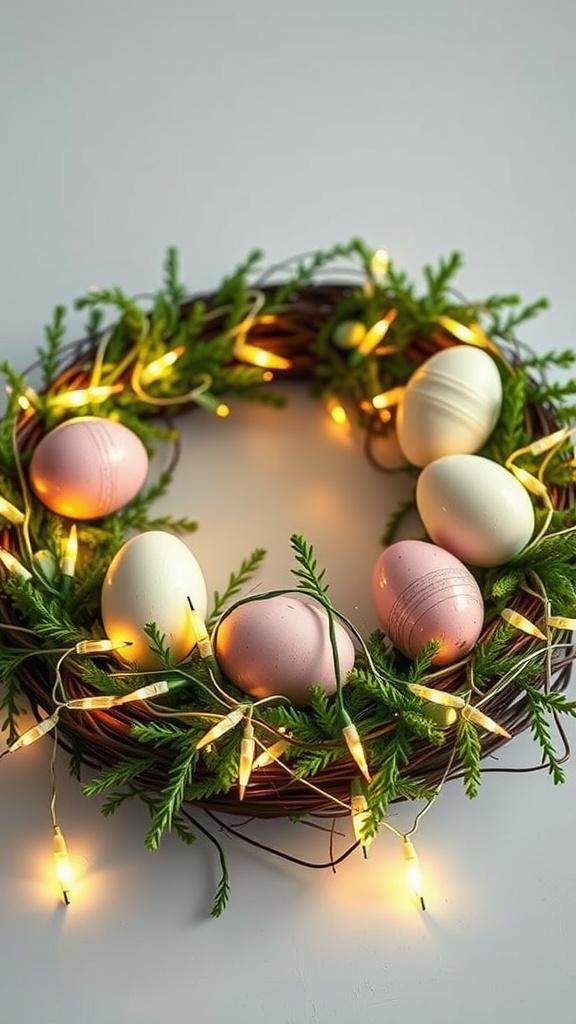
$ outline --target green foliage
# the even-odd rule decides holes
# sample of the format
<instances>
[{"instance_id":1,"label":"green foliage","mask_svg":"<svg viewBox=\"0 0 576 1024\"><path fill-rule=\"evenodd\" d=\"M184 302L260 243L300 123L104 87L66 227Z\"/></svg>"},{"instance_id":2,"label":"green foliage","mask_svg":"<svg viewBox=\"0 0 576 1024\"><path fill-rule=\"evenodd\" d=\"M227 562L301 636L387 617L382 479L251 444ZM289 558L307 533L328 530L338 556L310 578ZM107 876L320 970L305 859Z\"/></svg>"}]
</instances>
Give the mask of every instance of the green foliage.
<instances>
[{"instance_id":1,"label":"green foliage","mask_svg":"<svg viewBox=\"0 0 576 1024\"><path fill-rule=\"evenodd\" d=\"M383 275L372 268L372 250L357 238L347 244L304 255L261 275L262 254L254 249L211 296L190 301L180 275L177 249L166 250L161 289L151 297L132 297L116 286L88 293L75 304L88 313L87 338L82 347L63 347L66 309L58 305L37 356L44 390L34 402L34 430L39 435L65 418L47 395L70 386L59 377L65 358L82 356L87 382L122 385L103 405L82 410L114 418L136 432L151 454L160 441L175 441L173 424L158 417L166 406L175 414L191 403L191 392L281 404L284 396L266 383L262 369L237 357L237 340L267 348L269 326L280 352L298 349L292 370L309 365L316 395L331 394L357 408L360 425L368 428L373 395L407 381L423 351L434 350L443 314L467 324L481 323L491 337L502 339L505 358L499 363L504 399L499 421L481 454L501 463L528 440L526 407L544 406L557 426L575 416L576 381L549 380L549 370L569 371L576 361L572 349L521 359L515 331L547 306L544 300L526 304L516 295L495 295L478 302L463 299L453 287L463 259L458 252L424 268L420 286L392 263ZM432 664L438 646L430 643L413 662L397 652L378 630L363 643L356 634L357 658L346 685L333 696L313 685L309 707L252 701L223 676L216 662L194 652L184 668L174 669L166 639L151 621L145 630L164 671L185 684L164 701L162 717L139 709L132 722L130 752L82 785L85 796L103 796L102 813L111 815L129 799L140 799L152 815L145 845L155 850L170 829L189 845L201 834L214 843L222 870L212 910L216 917L228 902L229 878L221 845L189 812L189 807L232 792L237 783L242 723L198 754L197 740L236 703L248 705L259 739L271 742L284 731L289 744L281 759L288 777L323 787L322 775L352 772L352 761L342 736L342 721L355 722L374 776L365 790L369 808L366 836L375 835L393 800L432 800L438 793L414 767L426 747L445 745L463 775L466 794L474 798L480 786L483 733L462 714L454 729L440 729L407 684L442 685L443 670ZM114 658L80 657L71 652L78 640L101 637L100 596L102 581L113 556L135 531L159 529L183 533L197 528L194 519L154 514L155 503L166 494L172 477L166 472L114 515L79 524L80 553L73 582L45 581L36 573L30 582L0 572L0 592L8 614L31 631L19 649L17 632L0 650L1 708L10 743L16 737L29 663L46 681L47 701L52 691L56 661L64 648L70 650L64 665L89 692L115 694L148 681L148 673L120 673ZM555 749L551 727L560 715L575 716L576 702L538 687L545 670L546 650L540 641L525 640L520 655L511 641L516 632L497 618L525 587L549 600L554 614L576 616L576 515L572 506L549 517L537 508L539 539L507 565L477 572L486 602L485 623L492 627L468 658L476 689L487 695L505 685L524 703L531 729L555 783L563 780L562 757ZM25 531L11 533L16 553L29 567L31 551L48 547L58 564L69 524L23 491L12 436L28 381L4 361L0 366L11 392L7 413L0 422L0 494L28 513ZM338 616L312 546L299 533L291 536L297 592L315 599L327 612L332 641ZM351 319L369 328L393 310L397 314L386 336L385 349L360 358L334 344L335 327ZM207 625L214 628L259 569L266 552L258 547L230 577L222 593L216 590ZM573 476L573 449L569 441L547 461L546 483L565 487ZM147 364L176 349L178 357L167 374L141 385ZM382 542L390 544L414 503L411 497L392 515ZM340 273L352 261L363 277L337 289L327 279L334 267ZM71 770L78 776L85 753L82 735L68 737ZM528 455L521 462L531 472L537 472L539 460ZM165 778L161 791L149 785L149 778ZM310 299L311 321L300 311ZM31 452L21 452L24 475ZM134 756L135 743L141 744L142 756Z\"/></svg>"},{"instance_id":2,"label":"green foliage","mask_svg":"<svg viewBox=\"0 0 576 1024\"><path fill-rule=\"evenodd\" d=\"M266 555L266 549L259 548L254 550L248 558L243 560L238 570L231 573L225 590L220 594L217 590L213 596L213 608L207 622L209 628L217 621L232 601L247 584L258 570Z\"/></svg>"},{"instance_id":3,"label":"green foliage","mask_svg":"<svg viewBox=\"0 0 576 1024\"><path fill-rule=\"evenodd\" d=\"M456 749L462 764L465 793L471 799L477 797L481 783L481 763L482 753L480 737L477 727L467 718L459 716L456 737Z\"/></svg>"}]
</instances>

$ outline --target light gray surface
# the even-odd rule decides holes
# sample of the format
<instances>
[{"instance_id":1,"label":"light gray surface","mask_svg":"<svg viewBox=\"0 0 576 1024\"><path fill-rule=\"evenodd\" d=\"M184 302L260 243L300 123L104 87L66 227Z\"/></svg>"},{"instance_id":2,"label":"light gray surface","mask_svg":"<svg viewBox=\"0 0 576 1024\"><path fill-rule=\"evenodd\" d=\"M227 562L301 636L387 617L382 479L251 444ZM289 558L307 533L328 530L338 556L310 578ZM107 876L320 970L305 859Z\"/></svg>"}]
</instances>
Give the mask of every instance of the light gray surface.
<instances>
[{"instance_id":1,"label":"light gray surface","mask_svg":"<svg viewBox=\"0 0 576 1024\"><path fill-rule=\"evenodd\" d=\"M410 270L455 247L469 256L461 286L471 294L504 289L552 297L553 309L526 336L538 348L572 344L576 69L572 57L576 18L572 2L496 2L273 2L109 0L4 0L0 6L0 99L3 157L0 166L0 305L2 354L21 367L30 360L49 312L56 301L70 301L91 283L119 283L137 292L155 285L165 245L178 244L191 288L210 287L255 244L275 259L358 235L388 247ZM215 869L203 844L190 851L169 840L156 856L142 850L143 816L135 809L105 821L61 772L60 815L71 848L88 863L73 906L63 913L48 884L47 749L41 745L0 763L0 947L3 1017L24 1024L40 1019L105 1024L181 1020L294 1024L442 1020L448 1024L573 1018L574 877L574 766L566 788L556 791L544 776L490 777L474 806L453 785L426 820L418 844L428 880L429 913L422 917L406 901L397 846L383 836L367 863L351 860L336 874L309 874L227 842L233 887L231 907L219 923L205 919ZM276 541L249 521L262 484L277 494L273 463L262 461L247 485L238 456L217 464L218 436L212 423L202 427L205 475L181 474L173 501L205 524L198 538L211 586L221 585L236 553ZM367 478L365 501L356 510L355 541L369 565L385 511ZM320 859L327 840L313 831L279 823L258 833ZM245 503L232 521L210 522L211 495L225 486ZM346 590L351 570L341 559L342 535L321 536L336 586ZM305 500L292 485L276 505L282 544ZM265 439L277 428L251 411L245 426ZM534 752L524 736L512 748L515 762L530 761ZM340 472L334 460L334 476L306 524L329 502ZM307 452L301 466L303 495L315 466ZM324 457L330 461L339 443L331 438Z\"/></svg>"}]
</instances>

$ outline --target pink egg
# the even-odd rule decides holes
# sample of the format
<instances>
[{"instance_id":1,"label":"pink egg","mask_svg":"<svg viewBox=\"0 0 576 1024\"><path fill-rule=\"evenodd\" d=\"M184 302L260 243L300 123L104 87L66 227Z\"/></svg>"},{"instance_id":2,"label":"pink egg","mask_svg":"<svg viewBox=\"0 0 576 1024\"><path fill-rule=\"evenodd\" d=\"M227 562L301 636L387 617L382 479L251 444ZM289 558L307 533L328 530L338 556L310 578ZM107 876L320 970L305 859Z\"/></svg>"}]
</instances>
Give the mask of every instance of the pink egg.
<instances>
[{"instance_id":1,"label":"pink egg","mask_svg":"<svg viewBox=\"0 0 576 1024\"><path fill-rule=\"evenodd\" d=\"M222 621L216 636L216 655L221 668L231 681L246 693L257 699L275 695L286 696L294 705L303 706L310 702L309 687L315 684L322 686L329 694L336 690L336 680L326 612L317 604L307 603L295 596L281 595L238 605ZM340 678L343 683L354 664L355 653L351 639L341 625L335 622L336 641L340 662Z\"/></svg>"},{"instance_id":2,"label":"pink egg","mask_svg":"<svg viewBox=\"0 0 576 1024\"><path fill-rule=\"evenodd\" d=\"M480 588L469 570L454 556L434 544L416 540L407 540L393 544L379 556L374 569L372 586L376 612L384 630L394 645L405 654L414 659L430 640L438 640L441 645L433 660L438 665L452 664L468 653L477 641L483 626L484 608Z\"/></svg>"},{"instance_id":3,"label":"pink egg","mask_svg":"<svg viewBox=\"0 0 576 1024\"><path fill-rule=\"evenodd\" d=\"M87 416L63 422L40 441L33 454L30 466L30 484L40 501L54 512L66 517L83 520L98 518L114 512L130 501L142 487L148 471L148 457L143 443L133 432L120 423L103 418Z\"/></svg>"}]
</instances>

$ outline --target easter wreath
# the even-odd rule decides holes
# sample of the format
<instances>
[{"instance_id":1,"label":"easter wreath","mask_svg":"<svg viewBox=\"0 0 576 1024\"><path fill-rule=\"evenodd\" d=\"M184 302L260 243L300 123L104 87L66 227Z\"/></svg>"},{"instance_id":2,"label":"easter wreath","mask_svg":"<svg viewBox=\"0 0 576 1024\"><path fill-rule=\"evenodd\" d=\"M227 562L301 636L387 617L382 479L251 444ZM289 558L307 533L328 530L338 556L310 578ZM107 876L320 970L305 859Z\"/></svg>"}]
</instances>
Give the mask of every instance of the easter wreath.
<instances>
[{"instance_id":1,"label":"easter wreath","mask_svg":"<svg viewBox=\"0 0 576 1024\"><path fill-rule=\"evenodd\" d=\"M228 899L228 871L217 832L223 830L261 846L225 816L351 819L351 842L331 866L387 828L401 839L417 895L423 906L412 835L446 780L460 777L470 798L477 794L483 772L507 769L485 758L520 730L530 729L540 748L540 763L560 783L569 748L561 717L576 715L576 703L565 696L573 655L570 637L576 623L574 461L571 439L576 381L549 381L549 370L574 365L574 352L534 355L517 340L518 328L547 305L543 299L526 307L516 295L496 295L471 303L452 286L462 260L458 254L425 269L422 293L385 255L357 240L260 271L261 253L255 252L212 294L189 297L180 280L176 251L167 252L163 286L156 295L132 298L118 288L91 290L75 304L89 315L84 339L64 344L66 309L57 306L35 365L22 375L4 362L9 404L0 424L0 662L6 755L48 734L65 751L86 795L103 797L102 812L112 814L129 798L142 799L151 813L146 845L153 850L171 828L189 843L198 831L215 843L223 870L211 913L219 915ZM378 469L376 441L396 429L428 536L426 541L394 541L409 501L389 522L372 586L382 628L366 639L336 607L308 540L294 534L295 577L291 588L239 597L265 554L259 549L247 558L208 608L202 573L178 535L196 527L188 520L154 516L153 501L168 488L174 466L145 488L146 456L158 439L177 439L172 416L197 405L226 416L229 394L281 405L280 380L304 379L338 424L357 416L364 433L366 454ZM298 645L303 676L298 696L248 649L263 630L260 604L287 601L329 639L330 663L307 668L306 642ZM127 622L120 584L141 586L146 545L159 543L169 550L178 604L173 620L161 624L149 581L150 612ZM469 501L472 476L497 489L504 509L495 522ZM56 817L52 772L54 848L64 900L70 900L66 845ZM391 803L413 800L417 809L411 828L401 833L388 820ZM236 670L234 655L247 646L248 671ZM25 706L30 706L37 723L19 725ZM278 629L292 629L285 606ZM407 564L412 576L398 583Z\"/></svg>"}]
</instances>

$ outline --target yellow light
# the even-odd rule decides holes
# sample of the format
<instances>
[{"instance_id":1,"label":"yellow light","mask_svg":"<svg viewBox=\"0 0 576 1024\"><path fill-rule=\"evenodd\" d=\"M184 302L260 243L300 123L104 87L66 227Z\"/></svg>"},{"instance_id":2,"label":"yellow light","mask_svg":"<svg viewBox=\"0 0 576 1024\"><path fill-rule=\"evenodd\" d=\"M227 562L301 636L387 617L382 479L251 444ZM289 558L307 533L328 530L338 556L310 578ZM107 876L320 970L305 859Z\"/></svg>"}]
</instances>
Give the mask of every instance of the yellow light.
<instances>
[{"instance_id":1,"label":"yellow light","mask_svg":"<svg viewBox=\"0 0 576 1024\"><path fill-rule=\"evenodd\" d=\"M287 369L291 367L291 361L284 357L276 355L254 345L244 343L240 343L235 346L234 351L235 357L241 361L266 369Z\"/></svg>"},{"instance_id":2,"label":"yellow light","mask_svg":"<svg viewBox=\"0 0 576 1024\"><path fill-rule=\"evenodd\" d=\"M348 417L345 409L335 396L327 396L325 399L325 403L328 413L335 424L339 426L345 426L348 422Z\"/></svg>"},{"instance_id":3,"label":"yellow light","mask_svg":"<svg viewBox=\"0 0 576 1024\"><path fill-rule=\"evenodd\" d=\"M76 524L72 524L65 546L60 568L62 576L70 577L74 576L78 551L77 529Z\"/></svg>"},{"instance_id":4,"label":"yellow light","mask_svg":"<svg viewBox=\"0 0 576 1024\"><path fill-rule=\"evenodd\" d=\"M221 418L227 418L230 414L230 410L229 406L224 403L219 403L215 410L216 415Z\"/></svg>"},{"instance_id":5,"label":"yellow light","mask_svg":"<svg viewBox=\"0 0 576 1024\"><path fill-rule=\"evenodd\" d=\"M69 857L65 841L59 826L54 826L54 833L53 848L57 879L59 883L65 905L70 905L70 892L72 884L72 871Z\"/></svg>"},{"instance_id":6,"label":"yellow light","mask_svg":"<svg viewBox=\"0 0 576 1024\"><path fill-rule=\"evenodd\" d=\"M55 712L52 716L48 717L29 729L24 733L13 743L9 747L10 752L14 752L22 747L26 747L37 741L57 726L59 713Z\"/></svg>"},{"instance_id":7,"label":"yellow light","mask_svg":"<svg viewBox=\"0 0 576 1024\"><path fill-rule=\"evenodd\" d=\"M551 508L553 507L551 499L546 485L539 479L527 471L511 463L507 462L506 467L525 488L529 492L542 499L547 506Z\"/></svg>"},{"instance_id":8,"label":"yellow light","mask_svg":"<svg viewBox=\"0 0 576 1024\"><path fill-rule=\"evenodd\" d=\"M79 641L75 646L75 651L77 654L88 655L115 651L130 645L128 641L112 641L108 639L102 639L98 640L87 640Z\"/></svg>"},{"instance_id":9,"label":"yellow light","mask_svg":"<svg viewBox=\"0 0 576 1024\"><path fill-rule=\"evenodd\" d=\"M349 751L356 764L368 782L371 780L363 746L356 727L353 723L348 723L342 730L343 736Z\"/></svg>"},{"instance_id":10,"label":"yellow light","mask_svg":"<svg viewBox=\"0 0 576 1024\"><path fill-rule=\"evenodd\" d=\"M342 321L335 329L332 336L333 343L339 348L344 350L357 348L366 336L367 331L365 325L360 321Z\"/></svg>"},{"instance_id":11,"label":"yellow light","mask_svg":"<svg viewBox=\"0 0 576 1024\"><path fill-rule=\"evenodd\" d=\"M239 706L226 715L199 740L196 745L196 749L199 750L207 746L224 735L238 724L244 716L245 710L245 706Z\"/></svg>"},{"instance_id":12,"label":"yellow light","mask_svg":"<svg viewBox=\"0 0 576 1024\"><path fill-rule=\"evenodd\" d=\"M140 374L140 383L145 386L167 375L170 369L185 352L185 346L178 346L178 347L147 364L142 370Z\"/></svg>"},{"instance_id":13,"label":"yellow light","mask_svg":"<svg viewBox=\"0 0 576 1024\"><path fill-rule=\"evenodd\" d=\"M514 627L529 635L531 635L545 641L547 636L533 623L523 615L510 608L504 608L500 614L503 620Z\"/></svg>"},{"instance_id":14,"label":"yellow light","mask_svg":"<svg viewBox=\"0 0 576 1024\"><path fill-rule=\"evenodd\" d=\"M458 696L442 690L432 688L419 684L407 684L410 691L422 699L438 705L460 709L464 708L466 704L465 700Z\"/></svg>"},{"instance_id":15,"label":"yellow light","mask_svg":"<svg viewBox=\"0 0 576 1024\"><path fill-rule=\"evenodd\" d=\"M561 444L570 437L573 432L573 428L562 428L531 443L527 448L530 453L536 455L542 454L552 449L557 445Z\"/></svg>"},{"instance_id":16,"label":"yellow light","mask_svg":"<svg viewBox=\"0 0 576 1024\"><path fill-rule=\"evenodd\" d=\"M80 389L49 396L49 404L52 406L57 406L62 409L76 409L88 405L99 404L105 401L114 394L123 391L123 385L119 384L107 386L95 386L84 389Z\"/></svg>"},{"instance_id":17,"label":"yellow light","mask_svg":"<svg viewBox=\"0 0 576 1024\"><path fill-rule=\"evenodd\" d=\"M372 353L378 346L388 332L397 315L397 310L391 309L384 317L372 325L366 332L362 340L357 347L351 353L349 359L351 366L357 365L364 358Z\"/></svg>"},{"instance_id":18,"label":"yellow light","mask_svg":"<svg viewBox=\"0 0 576 1024\"><path fill-rule=\"evenodd\" d=\"M390 264L390 257L388 252L384 248L380 248L374 251L369 264L372 275L376 277L382 277L386 275Z\"/></svg>"},{"instance_id":19,"label":"yellow light","mask_svg":"<svg viewBox=\"0 0 576 1024\"><path fill-rule=\"evenodd\" d=\"M0 561L10 573L24 580L30 580L33 576L26 567L14 556L9 552L2 548L0 548Z\"/></svg>"},{"instance_id":20,"label":"yellow light","mask_svg":"<svg viewBox=\"0 0 576 1024\"><path fill-rule=\"evenodd\" d=\"M255 748L254 729L251 722L247 720L241 741L238 774L238 784L239 800L243 800L252 770Z\"/></svg>"},{"instance_id":21,"label":"yellow light","mask_svg":"<svg viewBox=\"0 0 576 1024\"><path fill-rule=\"evenodd\" d=\"M204 659L213 656L213 649L209 637L207 626L199 612L194 607L190 599L188 599L192 628L200 657Z\"/></svg>"},{"instance_id":22,"label":"yellow light","mask_svg":"<svg viewBox=\"0 0 576 1024\"><path fill-rule=\"evenodd\" d=\"M426 911L426 907L423 895L423 889L422 878L419 860L411 840L405 836L403 840L403 850L406 864L407 880L408 886L411 892L420 904L422 910Z\"/></svg>"},{"instance_id":23,"label":"yellow light","mask_svg":"<svg viewBox=\"0 0 576 1024\"><path fill-rule=\"evenodd\" d=\"M387 409L398 405L401 400L405 390L406 389L402 385L376 395L372 399L372 404L375 409L380 410Z\"/></svg>"},{"instance_id":24,"label":"yellow light","mask_svg":"<svg viewBox=\"0 0 576 1024\"><path fill-rule=\"evenodd\" d=\"M267 383L271 382L274 378L274 376L273 372L268 370L264 372L262 376L262 380Z\"/></svg>"},{"instance_id":25,"label":"yellow light","mask_svg":"<svg viewBox=\"0 0 576 1024\"><path fill-rule=\"evenodd\" d=\"M547 625L553 628L565 630L576 630L576 618L561 616L547 616Z\"/></svg>"},{"instance_id":26,"label":"yellow light","mask_svg":"<svg viewBox=\"0 0 576 1024\"><path fill-rule=\"evenodd\" d=\"M220 417L227 417L230 413L230 409L226 404L219 401L219 399L208 391L204 391L194 394L193 399L197 404Z\"/></svg>"},{"instance_id":27,"label":"yellow light","mask_svg":"<svg viewBox=\"0 0 576 1024\"><path fill-rule=\"evenodd\" d=\"M351 785L351 813L353 829L356 841L360 844L365 858L367 855L367 850L373 840L373 836L365 837L366 826L371 819L371 815L366 798L364 794L360 780L354 779Z\"/></svg>"},{"instance_id":28,"label":"yellow light","mask_svg":"<svg viewBox=\"0 0 576 1024\"><path fill-rule=\"evenodd\" d=\"M252 769L255 770L266 766L280 758L285 751L289 748L290 744L288 739L280 739L265 749L257 756L253 762ZM283 734L286 730L285 727L280 727L278 731Z\"/></svg>"},{"instance_id":29,"label":"yellow light","mask_svg":"<svg viewBox=\"0 0 576 1024\"><path fill-rule=\"evenodd\" d=\"M0 497L0 515L14 525L19 525L25 521L25 515L11 503L2 497Z\"/></svg>"},{"instance_id":30,"label":"yellow light","mask_svg":"<svg viewBox=\"0 0 576 1024\"><path fill-rule=\"evenodd\" d=\"M505 729L488 716L472 705L467 705L461 712L463 718L465 718L489 732L499 735L507 739L511 739L511 734Z\"/></svg>"},{"instance_id":31,"label":"yellow light","mask_svg":"<svg viewBox=\"0 0 576 1024\"><path fill-rule=\"evenodd\" d=\"M123 695L98 695L90 697L72 699L65 704L67 708L73 710L103 710L133 702L151 699L169 692L169 683L165 680L160 680Z\"/></svg>"},{"instance_id":32,"label":"yellow light","mask_svg":"<svg viewBox=\"0 0 576 1024\"><path fill-rule=\"evenodd\" d=\"M467 344L485 349L501 357L502 355L498 347L486 334L479 324L475 323L469 326L464 324L453 318L446 316L440 316L437 321L447 332L460 341Z\"/></svg>"}]
</instances>

